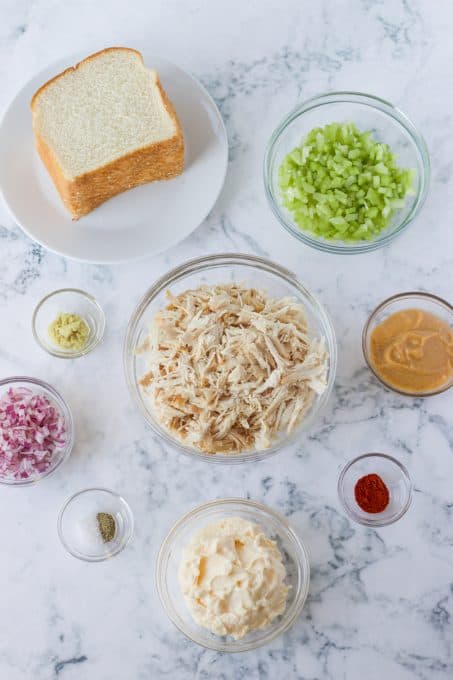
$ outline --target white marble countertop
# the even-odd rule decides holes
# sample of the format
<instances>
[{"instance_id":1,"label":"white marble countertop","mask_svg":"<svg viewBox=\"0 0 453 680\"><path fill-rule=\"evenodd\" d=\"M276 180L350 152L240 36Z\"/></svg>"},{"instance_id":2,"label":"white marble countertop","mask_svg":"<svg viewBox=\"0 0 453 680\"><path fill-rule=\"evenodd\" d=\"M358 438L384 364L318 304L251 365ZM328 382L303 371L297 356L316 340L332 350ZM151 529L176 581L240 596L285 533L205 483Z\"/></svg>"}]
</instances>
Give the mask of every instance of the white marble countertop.
<instances>
[{"instance_id":1,"label":"white marble countertop","mask_svg":"<svg viewBox=\"0 0 453 680\"><path fill-rule=\"evenodd\" d=\"M230 163L225 187L212 214L189 239L163 255L129 266L106 267L77 264L47 252L24 236L2 210L0 222L0 375L31 374L55 384L71 404L77 425L77 444L69 461L56 474L32 488L0 488L0 679L5 680L146 680L151 679L299 680L447 680L453 678L453 471L451 393L425 400L410 400L383 391L365 367L360 348L361 328L370 310L387 295L408 289L424 289L451 298L453 255L453 112L450 88L453 57L453 7L419 0L284 1L230 2L118 0L3 0L0 6L0 106L4 108L17 89L38 70L67 53L118 44L153 43L153 50L194 73L214 96L226 121L230 144ZM136 302L157 276L188 258L226 250L258 253L286 265L314 290L332 314L339 341L339 370L334 395L323 418L298 445L262 463L230 468L192 462L153 437L130 401L121 369L122 340L127 322ZM432 185L426 205L407 233L388 248L368 255L352 257L328 256L297 243L277 225L266 204L261 177L263 148L274 126L298 101L331 89L357 89L383 96L406 110L424 134L432 156ZM289 632L266 647L243 655L220 655L193 645L172 626L162 609L154 587L154 564L160 542L173 521L197 503L227 495L241 495L261 501L283 512L305 539L311 555L312 577L309 600L301 617ZM136 516L136 536L126 551L107 563L87 564L65 555L56 534L56 517L62 503L72 492L99 483L124 493ZM413 505L404 520L377 532L350 523L341 510L336 493L337 471L353 455L374 449L395 455L408 467L415 486ZM82 287L97 296L106 311L108 324L104 345L85 359L65 363L45 355L33 342L29 324L34 305L44 293L63 285Z\"/></svg>"}]
</instances>

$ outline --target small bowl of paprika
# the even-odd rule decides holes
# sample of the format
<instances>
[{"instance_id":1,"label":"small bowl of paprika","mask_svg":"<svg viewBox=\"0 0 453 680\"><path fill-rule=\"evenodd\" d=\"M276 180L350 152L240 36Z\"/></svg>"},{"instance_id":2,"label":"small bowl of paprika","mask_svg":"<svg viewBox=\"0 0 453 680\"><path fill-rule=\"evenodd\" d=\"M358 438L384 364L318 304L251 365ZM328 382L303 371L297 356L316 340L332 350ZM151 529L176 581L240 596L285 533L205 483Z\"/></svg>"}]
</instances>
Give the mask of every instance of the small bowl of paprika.
<instances>
[{"instance_id":1,"label":"small bowl of paprika","mask_svg":"<svg viewBox=\"0 0 453 680\"><path fill-rule=\"evenodd\" d=\"M338 492L340 500L348 516L355 521L366 526L381 527L394 523L404 515L410 506L412 495L412 486L408 472L404 465L394 458L386 454L380 453L366 453L352 460L343 469L338 480Z\"/></svg>"}]
</instances>

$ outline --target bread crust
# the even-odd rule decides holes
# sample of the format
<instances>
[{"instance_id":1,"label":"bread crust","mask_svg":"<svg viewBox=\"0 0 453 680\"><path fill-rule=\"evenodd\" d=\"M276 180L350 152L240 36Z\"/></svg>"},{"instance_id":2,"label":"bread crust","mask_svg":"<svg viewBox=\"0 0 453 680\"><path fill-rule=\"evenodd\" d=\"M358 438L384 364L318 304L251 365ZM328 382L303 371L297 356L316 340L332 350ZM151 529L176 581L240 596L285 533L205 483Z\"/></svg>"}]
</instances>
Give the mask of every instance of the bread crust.
<instances>
[{"instance_id":1,"label":"bread crust","mask_svg":"<svg viewBox=\"0 0 453 680\"><path fill-rule=\"evenodd\" d=\"M175 124L176 134L172 137L135 150L99 168L71 179L65 177L54 153L34 127L35 144L39 154L51 177L65 205L76 221L110 198L129 189L151 181L174 178L184 170L184 139L181 127L175 111L158 77L156 83L166 109ZM74 66L67 69L44 84L34 95L31 101L31 109L33 113L37 97L53 82L68 72L79 68L81 64L109 51L125 50L133 52L143 60L141 53L130 48L112 47L100 51L88 57Z\"/></svg>"}]
</instances>

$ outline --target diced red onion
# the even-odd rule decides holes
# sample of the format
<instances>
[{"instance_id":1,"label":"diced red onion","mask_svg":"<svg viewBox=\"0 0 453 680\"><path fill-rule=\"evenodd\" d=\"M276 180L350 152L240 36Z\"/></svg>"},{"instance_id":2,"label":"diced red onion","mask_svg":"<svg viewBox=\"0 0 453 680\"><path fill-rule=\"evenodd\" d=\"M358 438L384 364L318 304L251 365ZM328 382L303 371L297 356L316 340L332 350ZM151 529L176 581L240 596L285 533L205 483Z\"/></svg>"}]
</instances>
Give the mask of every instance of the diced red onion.
<instances>
[{"instance_id":1,"label":"diced red onion","mask_svg":"<svg viewBox=\"0 0 453 680\"><path fill-rule=\"evenodd\" d=\"M8 481L19 480L25 480L31 477L37 477L46 472L51 466L55 457L64 449L67 439L66 425L64 417L60 410L43 394L34 392L29 387L10 388L0 399L0 477Z\"/></svg>"}]
</instances>

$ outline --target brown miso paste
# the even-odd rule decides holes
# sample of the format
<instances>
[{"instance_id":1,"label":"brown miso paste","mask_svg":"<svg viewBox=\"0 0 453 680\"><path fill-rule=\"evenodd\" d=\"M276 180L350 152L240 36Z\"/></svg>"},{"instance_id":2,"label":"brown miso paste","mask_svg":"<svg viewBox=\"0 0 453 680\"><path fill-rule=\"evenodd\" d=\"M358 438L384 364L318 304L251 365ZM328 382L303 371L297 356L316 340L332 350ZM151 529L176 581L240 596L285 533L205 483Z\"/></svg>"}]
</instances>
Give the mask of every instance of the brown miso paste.
<instances>
[{"instance_id":1,"label":"brown miso paste","mask_svg":"<svg viewBox=\"0 0 453 680\"><path fill-rule=\"evenodd\" d=\"M453 331L444 320L422 309L409 309L393 313L373 330L370 339L370 358L374 371L389 385L404 392L421 393L434 391L447 383L453 375Z\"/></svg>"}]
</instances>

